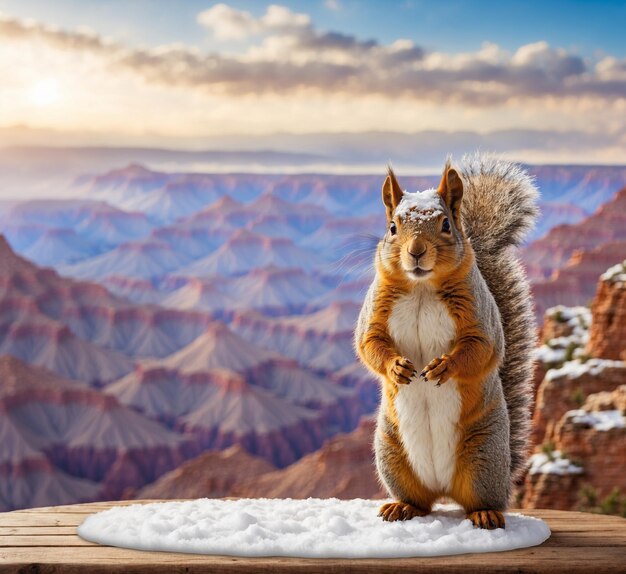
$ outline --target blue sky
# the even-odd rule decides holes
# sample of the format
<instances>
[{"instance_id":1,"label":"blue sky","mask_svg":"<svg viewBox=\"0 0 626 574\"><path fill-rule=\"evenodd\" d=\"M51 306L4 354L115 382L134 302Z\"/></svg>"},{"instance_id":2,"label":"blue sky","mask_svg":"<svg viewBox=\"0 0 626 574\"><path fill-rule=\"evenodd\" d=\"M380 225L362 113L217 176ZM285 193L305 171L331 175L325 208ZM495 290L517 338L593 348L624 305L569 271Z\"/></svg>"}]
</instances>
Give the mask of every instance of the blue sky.
<instances>
[{"instance_id":1,"label":"blue sky","mask_svg":"<svg viewBox=\"0 0 626 574\"><path fill-rule=\"evenodd\" d=\"M362 39L374 38L384 43L390 42L399 37L411 39L429 49L444 49L454 51L475 50L486 40L511 50L522 44L545 40L552 45L573 50L584 55L591 55L599 51L621 57L626 55L626 2L604 0L496 1L453 0L449 1L401 0L375 1L339 0L337 9L330 9L325 1L278 1L295 11L308 13L317 27L356 35ZM0 0L0 9L10 15L54 22L60 26L74 27L85 25L117 38L150 45L174 42L193 43L211 48L216 46L195 20L198 13L216 3L204 0ZM238 1L229 4L257 15L262 14L268 2Z\"/></svg>"}]
</instances>

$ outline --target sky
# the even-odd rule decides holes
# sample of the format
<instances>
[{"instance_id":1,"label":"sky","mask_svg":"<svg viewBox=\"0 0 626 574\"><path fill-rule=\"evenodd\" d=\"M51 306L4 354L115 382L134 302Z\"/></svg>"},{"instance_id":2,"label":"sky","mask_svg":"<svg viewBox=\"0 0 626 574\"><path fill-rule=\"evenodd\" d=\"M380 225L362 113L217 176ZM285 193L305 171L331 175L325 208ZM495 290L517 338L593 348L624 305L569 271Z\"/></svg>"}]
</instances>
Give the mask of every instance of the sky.
<instances>
[{"instance_id":1,"label":"sky","mask_svg":"<svg viewBox=\"0 0 626 574\"><path fill-rule=\"evenodd\" d=\"M500 2L450 0L437 2L413 0L380 2L347 0L294 1L277 3L144 0L0 0L0 143L147 145L188 148L252 146L277 147L276 133L294 134L304 142L308 134L363 134L364 139L395 133L427 138L429 134L488 134L505 151L510 148L527 160L624 163L626 153L626 3L602 1Z\"/></svg>"}]
</instances>

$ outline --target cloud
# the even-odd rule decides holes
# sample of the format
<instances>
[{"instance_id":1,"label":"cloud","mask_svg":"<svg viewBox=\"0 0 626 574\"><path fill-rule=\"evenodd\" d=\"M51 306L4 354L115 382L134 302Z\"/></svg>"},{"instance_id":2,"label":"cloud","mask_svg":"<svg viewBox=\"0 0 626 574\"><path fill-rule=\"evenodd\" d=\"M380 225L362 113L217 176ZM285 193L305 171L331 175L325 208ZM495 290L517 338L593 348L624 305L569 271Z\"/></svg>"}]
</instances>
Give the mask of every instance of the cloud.
<instances>
[{"instance_id":1,"label":"cloud","mask_svg":"<svg viewBox=\"0 0 626 574\"><path fill-rule=\"evenodd\" d=\"M245 41L246 50L236 53L219 52L205 53L183 44L150 48L129 47L84 30L66 31L39 23L0 16L0 39L12 41L38 39L57 49L78 53L92 53L104 59L109 65L121 67L154 84L234 96L271 94L280 96L302 92L319 94L330 97L338 95L356 98L374 95L388 99L409 98L417 101L479 107L513 104L520 101L563 98L574 101L581 99L610 102L626 99L626 60L608 57L596 62L586 60L578 55L542 42L525 45L510 53L492 44L486 44L476 52L449 54L442 52L428 52L411 41L400 39L388 45L334 31L321 31L315 28L308 15L294 12L284 6L270 5L260 17L221 3L199 14L197 21L219 40Z\"/></svg>"},{"instance_id":2,"label":"cloud","mask_svg":"<svg viewBox=\"0 0 626 574\"><path fill-rule=\"evenodd\" d=\"M83 51L103 54L109 54L118 48L114 42L101 36L89 29L81 29L74 31L65 31L56 27L36 22L32 20L21 20L8 17L0 12L0 37L3 41L8 40L41 40L56 48L78 52Z\"/></svg>"},{"instance_id":3,"label":"cloud","mask_svg":"<svg viewBox=\"0 0 626 574\"><path fill-rule=\"evenodd\" d=\"M219 39L231 39L240 40L252 36L274 34L286 34L297 33L301 30L310 28L311 24L310 17L305 14L297 14L285 7L277 5L270 5L263 16L259 18L254 17L250 12L236 9L225 4L220 3L200 13L197 18L198 22Z\"/></svg>"}]
</instances>

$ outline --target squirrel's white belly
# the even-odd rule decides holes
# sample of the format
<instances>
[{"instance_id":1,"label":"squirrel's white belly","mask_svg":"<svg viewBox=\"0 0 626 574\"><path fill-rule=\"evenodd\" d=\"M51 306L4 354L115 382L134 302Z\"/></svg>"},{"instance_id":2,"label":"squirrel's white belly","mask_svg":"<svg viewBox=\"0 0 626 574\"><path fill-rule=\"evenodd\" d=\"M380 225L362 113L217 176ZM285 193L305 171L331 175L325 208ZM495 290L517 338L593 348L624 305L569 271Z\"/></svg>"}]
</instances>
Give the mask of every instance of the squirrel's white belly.
<instances>
[{"instance_id":1,"label":"squirrel's white belly","mask_svg":"<svg viewBox=\"0 0 626 574\"><path fill-rule=\"evenodd\" d=\"M413 379L409 385L401 385L395 400L396 411L398 416L401 438L411 466L425 486L440 493L448 491L455 472L458 437L458 423L461 407L461 400L456 381L451 379L438 388L433 382L426 382L418 376ZM400 298L395 302L390 314L388 324L389 332L399 352L412 361L419 373L432 359L450 351L455 337L455 325L446 308L429 286L420 284L413 293Z\"/></svg>"}]
</instances>

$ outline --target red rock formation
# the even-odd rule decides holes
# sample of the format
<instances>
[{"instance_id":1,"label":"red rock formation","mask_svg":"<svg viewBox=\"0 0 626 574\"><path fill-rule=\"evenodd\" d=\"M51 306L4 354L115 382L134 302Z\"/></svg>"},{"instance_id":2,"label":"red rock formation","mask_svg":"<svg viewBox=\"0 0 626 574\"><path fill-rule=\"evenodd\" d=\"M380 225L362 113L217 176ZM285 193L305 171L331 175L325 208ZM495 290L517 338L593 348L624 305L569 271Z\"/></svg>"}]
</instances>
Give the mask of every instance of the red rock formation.
<instances>
[{"instance_id":1,"label":"red rock formation","mask_svg":"<svg viewBox=\"0 0 626 574\"><path fill-rule=\"evenodd\" d=\"M155 482L134 493L133 497L140 499L186 499L207 497L212 498L229 496L234 485L244 477L259 477L276 469L264 459L249 455L239 444L222 451L212 451L206 452L186 462L176 469L162 476Z\"/></svg>"},{"instance_id":2,"label":"red rock formation","mask_svg":"<svg viewBox=\"0 0 626 574\"><path fill-rule=\"evenodd\" d=\"M623 471L626 453L626 363L616 359L623 355L626 311L626 275L624 264L619 264L602 275L592 309L590 332L587 331L589 320L584 308L572 309L560 306L549 311L543 330L545 343L536 354L546 373L538 389L533 422L533 441L538 452L531 457L531 466L518 493L517 502L527 508L545 507L567 509L595 507L615 492L626 492L626 479Z\"/></svg>"},{"instance_id":3,"label":"red rock formation","mask_svg":"<svg viewBox=\"0 0 626 574\"><path fill-rule=\"evenodd\" d=\"M584 363L574 361L567 363L562 368L549 370L539 388L537 395L533 426L532 443L537 445L554 440L554 434L559 421L567 411L579 408L583 400L591 394L606 391L610 391L622 384L626 384L626 364L620 361L609 361L597 359L591 359Z\"/></svg>"},{"instance_id":4,"label":"red rock formation","mask_svg":"<svg viewBox=\"0 0 626 574\"><path fill-rule=\"evenodd\" d=\"M524 508L549 508L572 510L596 505L615 491L626 493L626 475L623 470L626 456L626 384L610 392L603 392L590 395L580 409L568 411L561 418L553 435L555 451L534 455L531 460L532 465L519 492L517 501ZM585 500L584 491L592 494L593 501Z\"/></svg>"},{"instance_id":5,"label":"red rock formation","mask_svg":"<svg viewBox=\"0 0 626 574\"><path fill-rule=\"evenodd\" d=\"M353 347L353 331L359 307L353 303L345 301L331 305L321 311L309 315L280 318L267 318L256 312L244 312L235 314L230 326L237 334L251 342L262 340L265 345L316 370L330 372L335 372L352 363L356 359Z\"/></svg>"},{"instance_id":6,"label":"red rock formation","mask_svg":"<svg viewBox=\"0 0 626 574\"><path fill-rule=\"evenodd\" d=\"M356 430L348 434L338 435L326 442L318 451L307 456L287 468L265 474L259 478L243 480L234 486L231 492L234 496L264 497L275 498L287 497L296 498L318 497L357 498L383 498L387 496L377 480L373 459L372 445L374 429L374 420L364 420Z\"/></svg>"},{"instance_id":7,"label":"red rock formation","mask_svg":"<svg viewBox=\"0 0 626 574\"><path fill-rule=\"evenodd\" d=\"M199 452L188 439L169 431L162 426L121 405L116 398L56 375L46 370L28 365L11 356L0 356L0 443L14 465L19 465L33 459L45 461L54 470L77 479L84 479L100 485L91 488L92 497L96 491L107 497L117 498L128 487L139 487L153 480ZM114 468L121 469L126 460L132 460L137 472L112 472ZM81 499L85 491L82 487L75 500Z\"/></svg>"},{"instance_id":8,"label":"red rock formation","mask_svg":"<svg viewBox=\"0 0 626 574\"><path fill-rule=\"evenodd\" d=\"M519 491L514 505L523 508L545 508L563 510L576 510L579 503L579 493L584 479L580 473L562 474L543 472L533 474L527 473L523 487Z\"/></svg>"},{"instance_id":9,"label":"red rock formation","mask_svg":"<svg viewBox=\"0 0 626 574\"><path fill-rule=\"evenodd\" d=\"M610 266L622 261L626 253L626 187L609 202L603 205L592 215L577 224L557 226L542 238L532 243L522 251L522 257L533 280L532 290L535 301L537 316L541 317L547 308L558 304L569 305L588 305L594 295L598 276Z\"/></svg>"},{"instance_id":10,"label":"red rock formation","mask_svg":"<svg viewBox=\"0 0 626 574\"><path fill-rule=\"evenodd\" d=\"M601 278L596 295L592 305L592 310L594 319L591 327L589 344L587 350L591 356L608 359L626 359L626 311L626 261L608 270Z\"/></svg>"},{"instance_id":11,"label":"red rock formation","mask_svg":"<svg viewBox=\"0 0 626 574\"><path fill-rule=\"evenodd\" d=\"M612 200L603 205L593 214L577 224L568 224L555 227L543 237L532 243L523 251L523 260L530 266L540 270L541 277L549 277L555 269L562 268L576 251L591 251L600 245L613 241L626 239L626 187L614 195Z\"/></svg>"},{"instance_id":12,"label":"red rock formation","mask_svg":"<svg viewBox=\"0 0 626 574\"><path fill-rule=\"evenodd\" d=\"M205 313L164 309L158 307L134 305L113 296L103 287L95 284L61 277L51 269L41 268L16 255L1 235L0 238L0 352L12 354L30 363L41 365L67 377L97 384L107 382L130 371L132 363L127 355L161 357L171 354L200 335L213 320Z\"/></svg>"},{"instance_id":13,"label":"red rock formation","mask_svg":"<svg viewBox=\"0 0 626 574\"><path fill-rule=\"evenodd\" d=\"M562 418L556 432L555 443L571 460L579 462L584 470L584 481L595 489L599 498L607 497L615 487L626 494L626 474L623 469L626 458L626 387L626 383L611 392L605 392L590 396L580 410L571 411Z\"/></svg>"}]
</instances>

